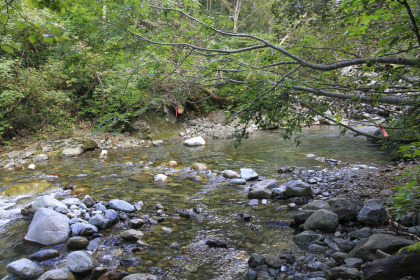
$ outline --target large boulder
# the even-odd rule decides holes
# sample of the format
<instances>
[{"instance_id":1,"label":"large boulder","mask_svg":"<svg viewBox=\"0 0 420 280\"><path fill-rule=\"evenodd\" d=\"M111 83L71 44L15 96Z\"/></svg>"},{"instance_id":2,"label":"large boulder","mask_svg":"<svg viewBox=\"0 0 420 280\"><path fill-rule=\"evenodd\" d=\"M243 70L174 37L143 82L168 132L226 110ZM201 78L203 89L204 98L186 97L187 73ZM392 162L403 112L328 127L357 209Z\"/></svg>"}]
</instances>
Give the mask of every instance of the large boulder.
<instances>
[{"instance_id":1,"label":"large boulder","mask_svg":"<svg viewBox=\"0 0 420 280\"><path fill-rule=\"evenodd\" d=\"M90 273L95 267L99 266L99 264L90 254L85 251L73 251L75 252L71 252L68 256L67 263L69 268L71 272L75 273L84 274Z\"/></svg>"},{"instance_id":2,"label":"large boulder","mask_svg":"<svg viewBox=\"0 0 420 280\"><path fill-rule=\"evenodd\" d=\"M374 200L368 200L360 211L357 216L357 219L362 223L370 225L377 226L384 224L386 220L386 210L381 204Z\"/></svg>"},{"instance_id":3,"label":"large boulder","mask_svg":"<svg viewBox=\"0 0 420 280\"><path fill-rule=\"evenodd\" d=\"M70 219L66 216L62 214L58 213L53 210L45 208L39 208L36 212L32 221L30 225L27 233L24 239L28 241L34 242L42 245L49 246L58 244L65 243L68 238L70 234Z\"/></svg>"},{"instance_id":4,"label":"large boulder","mask_svg":"<svg viewBox=\"0 0 420 280\"><path fill-rule=\"evenodd\" d=\"M32 206L31 211L34 212L41 208L50 208L54 209L60 207L67 209L67 205L59 201L53 197L49 195L43 195L45 196L37 197L32 204Z\"/></svg>"},{"instance_id":5,"label":"large boulder","mask_svg":"<svg viewBox=\"0 0 420 280\"><path fill-rule=\"evenodd\" d=\"M195 137L190 139L188 139L183 142L185 144L183 145L190 146L201 146L205 145L206 142L205 141L200 135L199 137Z\"/></svg>"},{"instance_id":6,"label":"large boulder","mask_svg":"<svg viewBox=\"0 0 420 280\"><path fill-rule=\"evenodd\" d=\"M133 212L135 211L135 207L131 204L123 200L115 199L113 199L109 201L109 207L119 211L128 212Z\"/></svg>"},{"instance_id":7,"label":"large boulder","mask_svg":"<svg viewBox=\"0 0 420 280\"><path fill-rule=\"evenodd\" d=\"M362 208L362 202L354 200L336 199L332 199L328 201L328 202L330 206L329 209L330 210L338 215L340 221L355 221L357 220L357 216L359 212Z\"/></svg>"},{"instance_id":8,"label":"large boulder","mask_svg":"<svg viewBox=\"0 0 420 280\"><path fill-rule=\"evenodd\" d=\"M386 234L374 234L367 238L363 239L359 241L357 245L351 250L349 254L351 257L360 258L366 261L372 261L381 257L377 255L377 250L380 250L389 254L392 254L398 251L400 248L414 244L416 242L409 240L405 239Z\"/></svg>"},{"instance_id":9,"label":"large boulder","mask_svg":"<svg viewBox=\"0 0 420 280\"><path fill-rule=\"evenodd\" d=\"M325 209L320 209L316 211L305 221L304 225L304 229L307 230L320 230L323 232L332 232L337 228L339 219L338 218L338 217L335 213Z\"/></svg>"},{"instance_id":10,"label":"large boulder","mask_svg":"<svg viewBox=\"0 0 420 280\"><path fill-rule=\"evenodd\" d=\"M251 188L248 194L248 198L251 199L267 199L271 197L271 191L267 189L263 188Z\"/></svg>"},{"instance_id":11,"label":"large boulder","mask_svg":"<svg viewBox=\"0 0 420 280\"><path fill-rule=\"evenodd\" d=\"M16 274L24 279L34 279L38 277L42 274L44 273L44 269L37 264L30 260L25 258L18 260L8 264L5 269L10 273Z\"/></svg>"},{"instance_id":12,"label":"large boulder","mask_svg":"<svg viewBox=\"0 0 420 280\"><path fill-rule=\"evenodd\" d=\"M284 194L288 197L308 196L312 196L312 190L310 185L300 180L291 180L293 181L288 181L279 186L279 188L283 188L285 189Z\"/></svg>"},{"instance_id":13,"label":"large boulder","mask_svg":"<svg viewBox=\"0 0 420 280\"><path fill-rule=\"evenodd\" d=\"M130 123L130 131L133 136L143 139L159 139L166 140L178 135L183 128L182 124L178 121L174 114L165 108L160 111L149 111L143 114L136 119Z\"/></svg>"}]
</instances>

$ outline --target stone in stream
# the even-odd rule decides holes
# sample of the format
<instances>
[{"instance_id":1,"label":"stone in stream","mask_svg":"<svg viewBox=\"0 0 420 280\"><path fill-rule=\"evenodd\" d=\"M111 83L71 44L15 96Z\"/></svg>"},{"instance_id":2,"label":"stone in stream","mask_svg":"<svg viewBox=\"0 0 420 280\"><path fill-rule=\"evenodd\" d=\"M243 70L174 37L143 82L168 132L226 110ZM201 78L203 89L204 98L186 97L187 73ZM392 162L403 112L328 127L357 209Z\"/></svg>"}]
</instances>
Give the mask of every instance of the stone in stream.
<instances>
[{"instance_id":1,"label":"stone in stream","mask_svg":"<svg viewBox=\"0 0 420 280\"><path fill-rule=\"evenodd\" d=\"M253 253L248 260L248 265L254 268L258 266L264 265L266 260L266 259L259 254L257 253Z\"/></svg>"},{"instance_id":2,"label":"stone in stream","mask_svg":"<svg viewBox=\"0 0 420 280\"><path fill-rule=\"evenodd\" d=\"M67 259L67 263L70 270L74 273L84 274L89 273L96 267L100 265L99 264L90 254L85 251L74 251L69 254Z\"/></svg>"},{"instance_id":3,"label":"stone in stream","mask_svg":"<svg viewBox=\"0 0 420 280\"><path fill-rule=\"evenodd\" d=\"M39 280L75 280L75 278L68 268L62 268L60 269L58 269L50 270L41 275L38 279Z\"/></svg>"},{"instance_id":4,"label":"stone in stream","mask_svg":"<svg viewBox=\"0 0 420 280\"><path fill-rule=\"evenodd\" d=\"M258 175L259 176L253 169L247 168L241 168L240 170L240 174L241 178L246 180L246 181L258 179Z\"/></svg>"},{"instance_id":5,"label":"stone in stream","mask_svg":"<svg viewBox=\"0 0 420 280\"><path fill-rule=\"evenodd\" d=\"M305 221L304 225L304 229L307 230L320 230L323 232L332 232L337 228L339 219L337 215L333 212L325 209L321 209L316 211Z\"/></svg>"},{"instance_id":6,"label":"stone in stream","mask_svg":"<svg viewBox=\"0 0 420 280\"><path fill-rule=\"evenodd\" d=\"M93 207L95 204L95 200L91 197L88 195L87 195L83 198L82 202L89 208Z\"/></svg>"},{"instance_id":7,"label":"stone in stream","mask_svg":"<svg viewBox=\"0 0 420 280\"><path fill-rule=\"evenodd\" d=\"M224 170L223 172L223 176L226 178L232 178L230 179L236 178L240 178L240 175L236 172L232 170Z\"/></svg>"},{"instance_id":8,"label":"stone in stream","mask_svg":"<svg viewBox=\"0 0 420 280\"><path fill-rule=\"evenodd\" d=\"M231 182L231 184L238 185L244 185L246 184L246 180L241 178L236 178L238 179L233 179Z\"/></svg>"},{"instance_id":9,"label":"stone in stream","mask_svg":"<svg viewBox=\"0 0 420 280\"><path fill-rule=\"evenodd\" d=\"M29 259L38 261L42 261L54 258L59 256L60 254L57 250L53 249L44 249L46 250L42 250L30 255L29 258Z\"/></svg>"},{"instance_id":10,"label":"stone in stream","mask_svg":"<svg viewBox=\"0 0 420 280\"><path fill-rule=\"evenodd\" d=\"M321 200L314 200L303 206L303 209L306 210L315 210L324 209L328 209L330 208L329 204L325 201Z\"/></svg>"},{"instance_id":11,"label":"stone in stream","mask_svg":"<svg viewBox=\"0 0 420 280\"><path fill-rule=\"evenodd\" d=\"M312 190L310 185L300 180L294 180L286 182L279 186L279 188L284 187L285 189L284 194L288 197L308 196L312 196Z\"/></svg>"},{"instance_id":12,"label":"stone in stream","mask_svg":"<svg viewBox=\"0 0 420 280\"><path fill-rule=\"evenodd\" d=\"M259 188L251 188L248 194L248 198L251 199L266 199L271 197L271 192L269 189Z\"/></svg>"},{"instance_id":13,"label":"stone in stream","mask_svg":"<svg viewBox=\"0 0 420 280\"><path fill-rule=\"evenodd\" d=\"M106 210L104 214L105 218L109 220L113 223L114 223L118 221L118 212L116 212L116 211L112 209L107 209L109 210Z\"/></svg>"},{"instance_id":14,"label":"stone in stream","mask_svg":"<svg viewBox=\"0 0 420 280\"><path fill-rule=\"evenodd\" d=\"M95 226L100 229L104 229L108 228L111 224L111 222L109 219L105 218L105 216L99 213L95 214L92 218L89 219L89 223Z\"/></svg>"},{"instance_id":15,"label":"stone in stream","mask_svg":"<svg viewBox=\"0 0 420 280\"><path fill-rule=\"evenodd\" d=\"M40 154L38 155L33 158L33 162L40 162L48 160L48 156L45 154Z\"/></svg>"},{"instance_id":16,"label":"stone in stream","mask_svg":"<svg viewBox=\"0 0 420 280\"><path fill-rule=\"evenodd\" d=\"M132 229L124 231L119 234L121 237L122 238L127 241L137 241L137 240L142 238L143 237L143 233L140 231Z\"/></svg>"},{"instance_id":17,"label":"stone in stream","mask_svg":"<svg viewBox=\"0 0 420 280\"><path fill-rule=\"evenodd\" d=\"M154 182L159 184L160 183L164 183L168 181L168 176L167 176L163 174L158 174L154 176Z\"/></svg>"},{"instance_id":18,"label":"stone in stream","mask_svg":"<svg viewBox=\"0 0 420 280\"><path fill-rule=\"evenodd\" d=\"M44 269L34 262L26 258L21 259L8 264L5 269L10 273L16 274L17 275L25 279L33 279L38 277L44 273Z\"/></svg>"},{"instance_id":19,"label":"stone in stream","mask_svg":"<svg viewBox=\"0 0 420 280\"><path fill-rule=\"evenodd\" d=\"M300 211L293 215L293 218L294 222L298 225L305 223L305 221L316 211L314 210L302 210L304 211Z\"/></svg>"},{"instance_id":20,"label":"stone in stream","mask_svg":"<svg viewBox=\"0 0 420 280\"><path fill-rule=\"evenodd\" d=\"M377 226L384 224L386 220L386 211L384 207L379 203L374 200L368 200L360 211L357 216L357 219L362 223L370 225Z\"/></svg>"},{"instance_id":21,"label":"stone in stream","mask_svg":"<svg viewBox=\"0 0 420 280\"><path fill-rule=\"evenodd\" d=\"M77 156L83 153L84 151L81 147L78 147L74 148L67 148L62 151L62 155L66 157L70 157Z\"/></svg>"},{"instance_id":22,"label":"stone in stream","mask_svg":"<svg viewBox=\"0 0 420 280\"><path fill-rule=\"evenodd\" d=\"M374 234L368 238L363 239L359 241L355 247L349 253L350 257L362 258L365 261L372 261L376 259L380 258L377 254L377 250L380 250L386 253L391 254L396 252L403 247L411 245L416 242L409 240L401 238L386 234Z\"/></svg>"},{"instance_id":23,"label":"stone in stream","mask_svg":"<svg viewBox=\"0 0 420 280\"><path fill-rule=\"evenodd\" d=\"M135 273L137 274L132 274L124 277L122 280L157 280L157 277L151 274L141 273Z\"/></svg>"},{"instance_id":24,"label":"stone in stream","mask_svg":"<svg viewBox=\"0 0 420 280\"><path fill-rule=\"evenodd\" d=\"M131 204L123 200L115 199L113 199L109 201L109 207L110 207L116 210L126 212L133 212L135 211L135 207Z\"/></svg>"},{"instance_id":25,"label":"stone in stream","mask_svg":"<svg viewBox=\"0 0 420 280\"><path fill-rule=\"evenodd\" d=\"M205 145L205 141L200 135L199 137L195 137L190 139L188 139L183 142L185 144L183 145L190 146L201 146Z\"/></svg>"},{"instance_id":26,"label":"stone in stream","mask_svg":"<svg viewBox=\"0 0 420 280\"><path fill-rule=\"evenodd\" d=\"M86 237L82 236L74 236L68 239L67 244L68 249L73 250L79 250L83 249L87 247L89 243L89 241Z\"/></svg>"},{"instance_id":27,"label":"stone in stream","mask_svg":"<svg viewBox=\"0 0 420 280\"><path fill-rule=\"evenodd\" d=\"M70 234L70 219L66 216L62 214L58 213L53 210L45 208L41 208L37 210L31 223L29 226L28 232L25 237L25 240L47 246L55 245L63 243L67 240Z\"/></svg>"},{"instance_id":28,"label":"stone in stream","mask_svg":"<svg viewBox=\"0 0 420 280\"><path fill-rule=\"evenodd\" d=\"M269 179L261 181L255 183L252 187L254 188L271 189L275 188L278 184L278 181L273 179Z\"/></svg>"},{"instance_id":29,"label":"stone in stream","mask_svg":"<svg viewBox=\"0 0 420 280\"><path fill-rule=\"evenodd\" d=\"M53 197L49 195L43 195L45 196L37 197L32 204L32 206L31 210L34 214L38 209L43 208L50 208L54 209L60 207L67 209L67 205L59 201Z\"/></svg>"},{"instance_id":30,"label":"stone in stream","mask_svg":"<svg viewBox=\"0 0 420 280\"><path fill-rule=\"evenodd\" d=\"M80 222L78 222L71 225L71 229L73 236L80 236L91 235L98 232L98 228L95 226L91 224Z\"/></svg>"},{"instance_id":31,"label":"stone in stream","mask_svg":"<svg viewBox=\"0 0 420 280\"><path fill-rule=\"evenodd\" d=\"M206 241L206 245L207 245L211 248L227 248L227 243L225 241L219 240L218 240L211 239Z\"/></svg>"}]
</instances>

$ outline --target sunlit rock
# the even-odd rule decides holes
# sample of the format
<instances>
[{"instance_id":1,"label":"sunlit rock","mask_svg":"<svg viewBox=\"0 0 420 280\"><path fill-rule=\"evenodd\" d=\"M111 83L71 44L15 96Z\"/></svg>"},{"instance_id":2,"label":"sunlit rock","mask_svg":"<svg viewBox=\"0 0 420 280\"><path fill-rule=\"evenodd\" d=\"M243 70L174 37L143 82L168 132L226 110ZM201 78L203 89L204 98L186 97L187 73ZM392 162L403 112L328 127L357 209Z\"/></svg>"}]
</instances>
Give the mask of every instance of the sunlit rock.
<instances>
[{"instance_id":1,"label":"sunlit rock","mask_svg":"<svg viewBox=\"0 0 420 280\"><path fill-rule=\"evenodd\" d=\"M201 146L205 145L205 141L200 135L199 137L195 137L190 139L188 139L183 142L185 144L183 145L192 146Z\"/></svg>"}]
</instances>

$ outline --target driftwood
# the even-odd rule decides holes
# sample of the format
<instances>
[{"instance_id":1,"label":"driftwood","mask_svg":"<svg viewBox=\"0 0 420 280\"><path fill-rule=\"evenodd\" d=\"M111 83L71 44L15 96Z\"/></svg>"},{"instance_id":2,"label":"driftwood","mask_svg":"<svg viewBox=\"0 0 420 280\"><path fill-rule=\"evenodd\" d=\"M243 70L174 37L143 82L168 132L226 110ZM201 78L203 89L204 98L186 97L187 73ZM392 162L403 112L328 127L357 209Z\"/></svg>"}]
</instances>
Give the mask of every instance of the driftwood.
<instances>
[{"instance_id":1,"label":"driftwood","mask_svg":"<svg viewBox=\"0 0 420 280\"><path fill-rule=\"evenodd\" d=\"M399 279L406 276L412 276L416 279L420 279L420 253L412 252L407 249L403 249L399 254L393 255L389 257L373 261L362 265L363 279L366 280L394 280Z\"/></svg>"}]
</instances>

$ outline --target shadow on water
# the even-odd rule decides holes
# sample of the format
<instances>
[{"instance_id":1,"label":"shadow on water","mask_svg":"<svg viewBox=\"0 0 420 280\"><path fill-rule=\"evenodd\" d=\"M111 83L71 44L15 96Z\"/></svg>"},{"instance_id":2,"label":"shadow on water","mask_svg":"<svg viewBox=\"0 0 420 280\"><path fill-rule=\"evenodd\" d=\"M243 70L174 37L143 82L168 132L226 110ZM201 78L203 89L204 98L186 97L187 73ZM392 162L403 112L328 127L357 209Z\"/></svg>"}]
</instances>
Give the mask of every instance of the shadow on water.
<instances>
[{"instance_id":1,"label":"shadow on water","mask_svg":"<svg viewBox=\"0 0 420 280\"><path fill-rule=\"evenodd\" d=\"M275 131L260 132L253 134L238 148L234 148L233 140L211 140L203 147L187 148L180 143L169 143L160 147L156 147L109 151L109 159L99 159L97 151L87 153L77 158L50 161L38 165L36 170L19 170L0 173L0 188L36 182L47 182L59 187L70 184L85 190L80 196L87 194L98 199L107 201L111 198L127 199L134 203L141 200L146 204L139 214L156 214L155 204L160 203L167 208L168 218L158 225L146 227L144 241L150 246L143 250L136 250L133 256L141 259L141 264L126 268L130 272L151 272L161 274L163 279L196 279L197 275L203 278L216 279L225 273L231 273L219 260L213 260L207 255L209 251L202 243L206 238L215 237L228 241L228 249L224 258L230 257L231 266L238 265L237 261L244 265L249 254L256 252L263 253L278 252L284 249L300 252L293 243L291 229L266 226L268 221L286 221L290 219L286 211L281 209L279 202L273 202L266 205L250 206L246 197L246 189L217 181L217 172L227 169L253 168L260 176L285 181L287 178L277 172L278 167L297 166L303 168L325 168L329 166L305 155L311 153L317 156L331 158L352 164L382 164L387 163L386 154L373 147L368 147L366 140L346 136L338 138L338 130L334 127L324 127L307 129L301 145L297 147L292 143L283 141L280 134ZM4 197L0 197L0 277L6 276L5 267L9 262L27 256L41 248L21 243L30 221L21 216L17 211L31 199L27 198L19 204L14 196ZM182 172L196 162L207 164L215 176L200 176L201 180L192 180ZM199 207L202 211L198 217L189 220L173 215L179 209L191 209ZM102 257L111 256L119 256L132 249L134 245L124 244L122 254L120 248L111 246L100 253ZM159 186L152 182L154 174L169 172L170 181L167 185ZM170 160L175 160L180 164L173 172L162 167ZM253 220L245 221L238 216L244 213L254 216ZM117 226L105 231L116 235L121 229ZM172 229L171 234L164 231L162 227ZM180 245L174 249L170 246L175 242ZM60 250L65 251L61 245ZM112 242L104 240L100 242Z\"/></svg>"}]
</instances>

